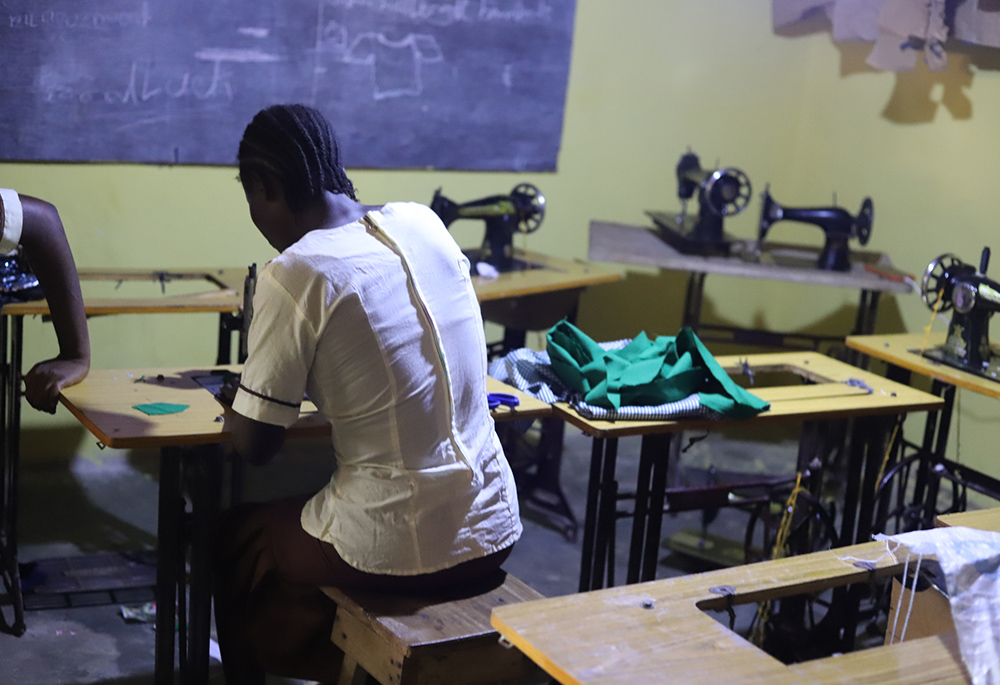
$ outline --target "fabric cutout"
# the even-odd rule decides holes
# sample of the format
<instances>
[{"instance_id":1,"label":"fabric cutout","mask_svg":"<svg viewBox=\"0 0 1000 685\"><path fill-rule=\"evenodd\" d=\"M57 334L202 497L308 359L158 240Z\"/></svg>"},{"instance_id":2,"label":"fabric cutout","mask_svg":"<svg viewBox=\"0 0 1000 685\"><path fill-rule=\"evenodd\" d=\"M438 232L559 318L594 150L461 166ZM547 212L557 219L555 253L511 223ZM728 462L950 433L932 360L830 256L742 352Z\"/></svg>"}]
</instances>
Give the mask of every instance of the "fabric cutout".
<instances>
[{"instance_id":1,"label":"fabric cutout","mask_svg":"<svg viewBox=\"0 0 1000 685\"><path fill-rule=\"evenodd\" d=\"M145 404L133 405L133 408L138 410L148 415L164 415L178 413L182 412L187 409L190 405L159 402Z\"/></svg>"}]
</instances>

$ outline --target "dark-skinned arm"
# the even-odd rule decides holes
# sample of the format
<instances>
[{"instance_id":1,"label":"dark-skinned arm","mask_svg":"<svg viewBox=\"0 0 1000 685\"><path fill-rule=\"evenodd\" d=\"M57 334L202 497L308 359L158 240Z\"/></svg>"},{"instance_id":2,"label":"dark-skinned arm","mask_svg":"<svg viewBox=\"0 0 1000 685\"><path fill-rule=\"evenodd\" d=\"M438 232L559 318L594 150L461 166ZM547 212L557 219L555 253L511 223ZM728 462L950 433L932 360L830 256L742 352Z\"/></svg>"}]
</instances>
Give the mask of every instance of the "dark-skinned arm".
<instances>
[{"instance_id":1,"label":"dark-skinned arm","mask_svg":"<svg viewBox=\"0 0 1000 685\"><path fill-rule=\"evenodd\" d=\"M82 294L77 271L58 211L51 203L21 194L23 217L21 248L45 294L58 342L59 352L57 357L37 363L25 376L25 396L31 407L54 414L61 389L78 383L86 377L90 367L90 345Z\"/></svg>"},{"instance_id":2,"label":"dark-skinned arm","mask_svg":"<svg viewBox=\"0 0 1000 685\"><path fill-rule=\"evenodd\" d=\"M269 462L280 450L284 441L286 429L282 426L262 422L243 416L230 408L225 411L226 427L230 430L234 447L237 453L253 465L261 466Z\"/></svg>"}]
</instances>

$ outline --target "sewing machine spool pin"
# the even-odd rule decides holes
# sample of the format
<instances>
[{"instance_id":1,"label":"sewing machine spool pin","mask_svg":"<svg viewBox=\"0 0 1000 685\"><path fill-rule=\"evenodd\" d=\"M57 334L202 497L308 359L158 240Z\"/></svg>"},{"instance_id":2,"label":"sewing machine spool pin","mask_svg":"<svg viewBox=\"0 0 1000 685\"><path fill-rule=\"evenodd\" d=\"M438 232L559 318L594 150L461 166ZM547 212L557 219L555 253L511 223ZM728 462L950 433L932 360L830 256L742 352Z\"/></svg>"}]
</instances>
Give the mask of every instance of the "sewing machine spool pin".
<instances>
[{"instance_id":1,"label":"sewing machine spool pin","mask_svg":"<svg viewBox=\"0 0 1000 685\"><path fill-rule=\"evenodd\" d=\"M513 234L518 232L527 234L535 232L542 224L545 213L545 198L536 186L526 183L516 185L508 195L496 195L460 204L442 195L440 188L435 191L430 207L447 227L460 218L485 220L486 232L479 254L479 261L487 262L501 272L513 270Z\"/></svg>"},{"instance_id":2,"label":"sewing machine spool pin","mask_svg":"<svg viewBox=\"0 0 1000 685\"><path fill-rule=\"evenodd\" d=\"M817 267L824 270L841 271L849 271L851 267L848 240L855 237L861 245L867 244L872 231L874 208L871 198L864 199L856 216L837 206L823 207L785 207L773 200L767 185L761 196L762 205L758 233L758 252L773 223L783 220L813 224L824 230L825 242L817 261Z\"/></svg>"}]
</instances>

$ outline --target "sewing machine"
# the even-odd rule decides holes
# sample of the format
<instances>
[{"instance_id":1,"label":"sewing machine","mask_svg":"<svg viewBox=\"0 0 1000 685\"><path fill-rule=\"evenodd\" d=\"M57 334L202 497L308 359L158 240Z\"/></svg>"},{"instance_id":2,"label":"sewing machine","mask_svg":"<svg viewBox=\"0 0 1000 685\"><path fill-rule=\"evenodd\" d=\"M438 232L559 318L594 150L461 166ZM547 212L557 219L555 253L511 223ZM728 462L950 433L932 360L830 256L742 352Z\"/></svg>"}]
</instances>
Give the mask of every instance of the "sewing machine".
<instances>
[{"instance_id":1,"label":"sewing machine","mask_svg":"<svg viewBox=\"0 0 1000 685\"><path fill-rule=\"evenodd\" d=\"M976 375L997 381L1000 370L1000 359L991 348L989 338L989 320L994 312L1000 310L1000 285L986 276L991 250L986 246L982 252L979 268L964 263L953 254L943 254L931 262L927 267L921 281L921 296L928 307L937 312L953 310L946 340L942 346L923 351L923 356Z\"/></svg>"},{"instance_id":2,"label":"sewing machine","mask_svg":"<svg viewBox=\"0 0 1000 685\"><path fill-rule=\"evenodd\" d=\"M792 208L784 207L774 201L767 186L762 196L762 204L757 247L758 252L770 228L775 222L783 220L814 224L823 230L825 237L825 243L817 261L817 267L824 270L841 271L850 271L850 262L848 240L855 237L861 245L865 245L870 237L873 220L873 204L871 198L865 198L856 217L838 206Z\"/></svg>"},{"instance_id":3,"label":"sewing machine","mask_svg":"<svg viewBox=\"0 0 1000 685\"><path fill-rule=\"evenodd\" d=\"M27 265L26 260L22 259L18 253L14 253L0 259L0 302L23 301L42 298L43 294L39 281Z\"/></svg>"},{"instance_id":4,"label":"sewing machine","mask_svg":"<svg viewBox=\"0 0 1000 685\"><path fill-rule=\"evenodd\" d=\"M439 216L446 227L459 218L484 219L486 226L485 236L478 254L472 263L486 262L501 272L510 271L515 268L512 239L515 232L532 233L540 227L545 214L545 198L536 186L526 183L517 185L508 195L497 195L459 204L442 195L440 187L435 193L430 208Z\"/></svg>"},{"instance_id":5,"label":"sewing machine","mask_svg":"<svg viewBox=\"0 0 1000 685\"><path fill-rule=\"evenodd\" d=\"M676 169L678 196L681 202L681 214L652 211L646 212L660 229L661 237L680 252L688 254L728 254L732 240L723 232L723 221L725 217L737 214L747 207L751 192L751 183L744 172L733 167L710 170L702 169L698 156L689 150L680 159ZM688 217L687 212L687 202L697 195L699 208L697 217Z\"/></svg>"}]
</instances>

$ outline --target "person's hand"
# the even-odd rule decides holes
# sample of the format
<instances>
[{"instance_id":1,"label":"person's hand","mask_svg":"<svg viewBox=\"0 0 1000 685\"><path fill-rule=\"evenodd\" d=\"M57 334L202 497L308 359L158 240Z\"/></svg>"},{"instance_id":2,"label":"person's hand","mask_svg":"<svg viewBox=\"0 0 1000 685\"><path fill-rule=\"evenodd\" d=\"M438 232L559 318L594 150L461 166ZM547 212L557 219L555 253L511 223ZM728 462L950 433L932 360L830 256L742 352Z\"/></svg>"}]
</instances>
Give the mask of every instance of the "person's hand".
<instances>
[{"instance_id":1,"label":"person's hand","mask_svg":"<svg viewBox=\"0 0 1000 685\"><path fill-rule=\"evenodd\" d=\"M217 396L218 400L227 407L231 407L236 396L240 382L240 375L237 374L227 373L224 377L223 383L219 386L219 393Z\"/></svg>"},{"instance_id":2,"label":"person's hand","mask_svg":"<svg viewBox=\"0 0 1000 685\"><path fill-rule=\"evenodd\" d=\"M69 387L78 383L85 378L89 370L89 364L84 360L56 358L37 363L24 377L25 389L25 397L30 405L38 410L54 414L57 406L58 398L63 388Z\"/></svg>"}]
</instances>

